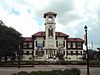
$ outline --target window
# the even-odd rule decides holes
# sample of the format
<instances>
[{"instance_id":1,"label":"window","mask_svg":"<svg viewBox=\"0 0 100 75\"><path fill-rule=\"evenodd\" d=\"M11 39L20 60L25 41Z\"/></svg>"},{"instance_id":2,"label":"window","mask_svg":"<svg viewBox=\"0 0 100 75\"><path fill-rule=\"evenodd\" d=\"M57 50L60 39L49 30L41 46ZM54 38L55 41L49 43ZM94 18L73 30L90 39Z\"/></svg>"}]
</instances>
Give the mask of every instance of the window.
<instances>
[{"instance_id":1,"label":"window","mask_svg":"<svg viewBox=\"0 0 100 75\"><path fill-rule=\"evenodd\" d=\"M73 46L71 47L76 48L76 43L72 43Z\"/></svg>"},{"instance_id":2,"label":"window","mask_svg":"<svg viewBox=\"0 0 100 75\"><path fill-rule=\"evenodd\" d=\"M71 55L70 51L68 51L68 55Z\"/></svg>"},{"instance_id":3,"label":"window","mask_svg":"<svg viewBox=\"0 0 100 75\"><path fill-rule=\"evenodd\" d=\"M29 45L29 48L32 48L32 43L30 41Z\"/></svg>"},{"instance_id":4,"label":"window","mask_svg":"<svg viewBox=\"0 0 100 75\"><path fill-rule=\"evenodd\" d=\"M29 55L29 51L26 51L26 55Z\"/></svg>"},{"instance_id":5,"label":"window","mask_svg":"<svg viewBox=\"0 0 100 75\"><path fill-rule=\"evenodd\" d=\"M78 51L76 51L76 55L78 55Z\"/></svg>"},{"instance_id":6,"label":"window","mask_svg":"<svg viewBox=\"0 0 100 75\"><path fill-rule=\"evenodd\" d=\"M23 44L23 48L27 48L27 42L24 42Z\"/></svg>"},{"instance_id":7,"label":"window","mask_svg":"<svg viewBox=\"0 0 100 75\"><path fill-rule=\"evenodd\" d=\"M43 47L44 42L42 41L37 41L37 47Z\"/></svg>"},{"instance_id":8,"label":"window","mask_svg":"<svg viewBox=\"0 0 100 75\"><path fill-rule=\"evenodd\" d=\"M59 48L60 47L64 47L64 42L62 41L58 41Z\"/></svg>"},{"instance_id":9,"label":"window","mask_svg":"<svg viewBox=\"0 0 100 75\"><path fill-rule=\"evenodd\" d=\"M73 55L73 51L71 51L71 55Z\"/></svg>"},{"instance_id":10,"label":"window","mask_svg":"<svg viewBox=\"0 0 100 75\"><path fill-rule=\"evenodd\" d=\"M48 37L53 37L53 29L51 25L50 26L48 29Z\"/></svg>"},{"instance_id":11,"label":"window","mask_svg":"<svg viewBox=\"0 0 100 75\"><path fill-rule=\"evenodd\" d=\"M38 51L37 49L36 54L36 55L42 57L44 55L44 51Z\"/></svg>"},{"instance_id":12,"label":"window","mask_svg":"<svg viewBox=\"0 0 100 75\"><path fill-rule=\"evenodd\" d=\"M80 51L80 55L82 55L82 51Z\"/></svg>"},{"instance_id":13,"label":"window","mask_svg":"<svg viewBox=\"0 0 100 75\"><path fill-rule=\"evenodd\" d=\"M71 43L69 41L68 45L68 48L71 48Z\"/></svg>"},{"instance_id":14,"label":"window","mask_svg":"<svg viewBox=\"0 0 100 75\"><path fill-rule=\"evenodd\" d=\"M77 44L77 48L81 48L81 43L78 42Z\"/></svg>"}]
</instances>

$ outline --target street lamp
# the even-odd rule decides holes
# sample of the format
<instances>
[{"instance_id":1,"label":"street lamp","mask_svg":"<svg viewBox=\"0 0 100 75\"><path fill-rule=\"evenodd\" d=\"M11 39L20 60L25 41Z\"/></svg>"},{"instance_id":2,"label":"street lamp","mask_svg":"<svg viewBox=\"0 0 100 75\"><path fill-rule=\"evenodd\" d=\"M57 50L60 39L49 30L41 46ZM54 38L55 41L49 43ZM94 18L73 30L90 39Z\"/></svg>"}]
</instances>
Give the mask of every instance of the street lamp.
<instances>
[{"instance_id":1,"label":"street lamp","mask_svg":"<svg viewBox=\"0 0 100 75\"><path fill-rule=\"evenodd\" d=\"M87 59L87 75L90 75L89 70L89 53L88 48L87 35L87 27L86 24L84 28L85 30L85 43L86 47Z\"/></svg>"},{"instance_id":2,"label":"street lamp","mask_svg":"<svg viewBox=\"0 0 100 75\"><path fill-rule=\"evenodd\" d=\"M18 55L18 69L20 69L20 48L21 50L20 46L20 42L19 44Z\"/></svg>"},{"instance_id":3,"label":"street lamp","mask_svg":"<svg viewBox=\"0 0 100 75\"><path fill-rule=\"evenodd\" d=\"M22 49L23 37L20 37L19 39L18 52L18 69L20 69L20 66L21 58L22 52L21 54Z\"/></svg>"},{"instance_id":4,"label":"street lamp","mask_svg":"<svg viewBox=\"0 0 100 75\"><path fill-rule=\"evenodd\" d=\"M33 63L34 65L34 41L33 42L32 47L33 51L32 52ZM33 34L32 36L32 40L34 40L34 38Z\"/></svg>"}]
</instances>

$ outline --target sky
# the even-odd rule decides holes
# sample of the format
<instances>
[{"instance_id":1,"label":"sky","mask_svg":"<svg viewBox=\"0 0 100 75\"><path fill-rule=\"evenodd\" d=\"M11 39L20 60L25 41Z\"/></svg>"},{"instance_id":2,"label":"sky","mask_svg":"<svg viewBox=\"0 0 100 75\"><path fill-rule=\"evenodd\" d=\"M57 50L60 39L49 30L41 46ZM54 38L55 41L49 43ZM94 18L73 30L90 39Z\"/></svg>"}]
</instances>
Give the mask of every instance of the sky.
<instances>
[{"instance_id":1,"label":"sky","mask_svg":"<svg viewBox=\"0 0 100 75\"><path fill-rule=\"evenodd\" d=\"M56 22L56 31L64 32L65 33L69 35L69 37L74 38L80 38L84 39L84 33L85 35L84 26L87 25L88 29L88 40L89 48L92 48L92 44L94 49L95 48L100 47L100 13L100 0L0 0L0 20L2 20L7 26L12 27L21 33L23 37L30 37L35 33L39 31L44 31L45 29L45 24L44 26L45 20L43 17L44 13L49 12L49 11L57 13Z\"/></svg>"}]
</instances>

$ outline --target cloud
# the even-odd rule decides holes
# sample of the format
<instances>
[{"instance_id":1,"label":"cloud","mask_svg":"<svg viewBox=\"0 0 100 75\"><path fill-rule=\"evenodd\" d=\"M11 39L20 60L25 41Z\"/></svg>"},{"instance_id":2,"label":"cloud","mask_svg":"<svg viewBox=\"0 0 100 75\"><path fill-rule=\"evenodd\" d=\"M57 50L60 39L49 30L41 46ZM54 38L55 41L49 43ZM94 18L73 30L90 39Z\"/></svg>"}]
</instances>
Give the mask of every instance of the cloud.
<instances>
[{"instance_id":1,"label":"cloud","mask_svg":"<svg viewBox=\"0 0 100 75\"><path fill-rule=\"evenodd\" d=\"M15 3L14 4L12 3L10 4L6 2L4 2L0 4L2 7L0 10L0 20L4 20L2 21L6 24L4 25L10 26L14 28L18 31L24 35L22 36L29 36L29 37L34 33L38 31L39 31L40 27L38 23L39 22L34 19L32 19L32 17L27 11L27 9L28 7L21 5L21 7ZM14 5L13 7L11 6Z\"/></svg>"},{"instance_id":2,"label":"cloud","mask_svg":"<svg viewBox=\"0 0 100 75\"><path fill-rule=\"evenodd\" d=\"M100 41L99 43L100 31L99 32L100 24L100 9L100 4L99 0L66 0L8 0L0 0L0 20L3 20L6 25L9 26L13 27L17 30L23 34L23 36L30 36L38 31L44 31L45 27L44 22L45 21L43 17L44 13L49 12L47 11L52 11L56 13L57 13L56 22L56 31L60 31L65 33L69 35L71 37L75 37L84 38L84 26L87 25L88 27L88 36L89 42L93 41L95 45L95 46L99 46Z\"/></svg>"},{"instance_id":3,"label":"cloud","mask_svg":"<svg viewBox=\"0 0 100 75\"><path fill-rule=\"evenodd\" d=\"M67 0L63 0L55 1L57 0L52 0L50 1L49 1L48 5L46 7L41 10L37 10L35 11L36 17L40 17L43 16L44 13L50 11L56 12L58 14L57 17L58 23L65 25L67 25L67 23L73 20L77 20L75 19L79 18L77 14L73 12L74 8L74 4L73 1L75 0L69 0L71 1Z\"/></svg>"}]
</instances>

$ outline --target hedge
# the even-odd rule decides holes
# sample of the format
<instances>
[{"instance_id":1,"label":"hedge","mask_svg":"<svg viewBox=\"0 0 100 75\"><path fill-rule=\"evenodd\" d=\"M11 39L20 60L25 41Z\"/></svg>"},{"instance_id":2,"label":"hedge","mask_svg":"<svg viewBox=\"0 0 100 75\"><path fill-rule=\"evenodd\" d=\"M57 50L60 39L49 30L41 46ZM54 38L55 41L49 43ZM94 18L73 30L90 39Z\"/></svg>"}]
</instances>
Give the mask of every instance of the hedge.
<instances>
[{"instance_id":1,"label":"hedge","mask_svg":"<svg viewBox=\"0 0 100 75\"><path fill-rule=\"evenodd\" d=\"M76 68L72 68L72 69L58 70L46 71L33 71L29 73L28 73L24 71L20 71L22 72L11 74L14 75L80 75L80 70Z\"/></svg>"},{"instance_id":2,"label":"hedge","mask_svg":"<svg viewBox=\"0 0 100 75\"><path fill-rule=\"evenodd\" d=\"M41 61L22 61L21 60L20 65L86 65L86 62L88 61L59 61L55 62ZM17 61L12 64L12 62L8 61L10 62L0 62L0 66L5 65L9 65L7 66L12 65L13 67L13 65L17 66L18 64L18 62ZM90 60L89 63L91 65L100 65L100 61L92 60Z\"/></svg>"}]
</instances>

